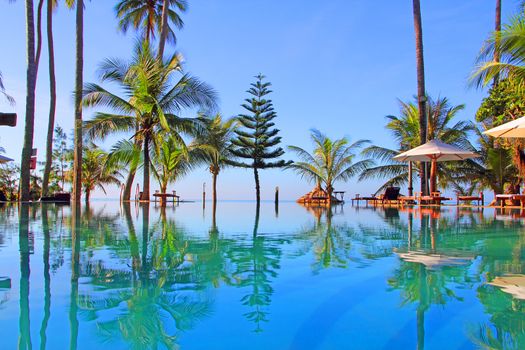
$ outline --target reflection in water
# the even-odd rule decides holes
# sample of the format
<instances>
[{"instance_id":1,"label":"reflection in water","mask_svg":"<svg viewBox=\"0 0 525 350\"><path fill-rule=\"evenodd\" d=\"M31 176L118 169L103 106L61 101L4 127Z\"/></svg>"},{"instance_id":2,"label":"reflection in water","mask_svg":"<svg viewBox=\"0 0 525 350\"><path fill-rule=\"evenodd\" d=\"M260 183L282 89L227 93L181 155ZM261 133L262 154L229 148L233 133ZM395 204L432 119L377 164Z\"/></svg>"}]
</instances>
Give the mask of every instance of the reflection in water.
<instances>
[{"instance_id":1,"label":"reflection in water","mask_svg":"<svg viewBox=\"0 0 525 350\"><path fill-rule=\"evenodd\" d=\"M70 283L71 287L70 296L69 317L70 329L70 338L69 349L77 349L78 341L79 322L77 317L78 309L78 295L79 281L80 259L80 243L82 230L81 223L81 208L79 203L72 204L71 225L71 278ZM91 212L87 206L85 216L89 222L92 218Z\"/></svg>"},{"instance_id":2,"label":"reflection in water","mask_svg":"<svg viewBox=\"0 0 525 350\"><path fill-rule=\"evenodd\" d=\"M117 348L175 348L194 332L203 332L201 325L216 325L223 318L229 322L243 322L254 334L239 334L240 337L255 337L263 331L270 339L283 324L280 318L292 313L301 314L302 308L341 303L339 295L351 298L356 287L345 289L349 292L319 296L309 287L306 294L278 283L293 275L297 284L298 268L303 278L311 283L325 284L337 291L339 281L375 270L383 284L375 286L378 294L367 298L388 299L400 295L401 305L395 309L384 308L385 314L408 313L413 320L402 332L421 349L432 344L437 310L451 314L469 313L471 308L478 308L479 318L465 317L467 324L453 323L463 337L481 348L525 348L525 307L520 284L525 274L525 239L522 222L470 209L368 208L352 209L317 207L298 208L298 213L306 216L301 220L287 218L289 207L282 205L278 216L273 203L267 209L256 207L247 225L238 231L231 230L232 222L237 223L237 210L232 218L218 215L214 204L205 227L200 229L178 212L184 208L153 208L126 203L117 211L101 205L80 208L49 205L21 206L18 211L11 206L0 207L0 254L13 241L18 243L17 264L20 270L19 293L3 303L0 311L17 309L19 348L32 349L32 338L39 337L40 349L53 347L63 339L62 347L77 348L93 347L93 343L83 345L83 339L96 339L96 344L115 344ZM298 297L298 305L289 305L290 310L276 312L288 292ZM61 317L70 335L58 337L53 322ZM347 317L360 321L360 315L350 307ZM43 287L30 295L30 278L33 285L40 283ZM332 341L331 330L327 325L325 341ZM276 229L267 225L270 221L280 226ZM43 259L29 259L33 252ZM36 325L31 333L30 315ZM393 340L385 339L384 343L394 346ZM333 316L328 309L325 316ZM363 318L362 322L374 322Z\"/></svg>"},{"instance_id":3,"label":"reflection in water","mask_svg":"<svg viewBox=\"0 0 525 350\"><path fill-rule=\"evenodd\" d=\"M274 290L271 283L277 278L280 267L280 261L282 253L281 249L281 245L285 243L286 239L268 237L258 234L260 211L259 203L257 203L255 217L252 239L246 242L241 241L231 247L227 254L228 259L235 267L232 275L232 279L237 287L243 288L247 293L241 298L241 303L250 310L243 314L247 320L255 324L254 332L263 332L262 323L269 321L269 308Z\"/></svg>"},{"instance_id":4,"label":"reflection in water","mask_svg":"<svg viewBox=\"0 0 525 350\"><path fill-rule=\"evenodd\" d=\"M47 340L47 328L51 313L51 287L50 264L50 239L51 241L50 233L48 212L50 208L45 203L42 207L42 229L44 237L43 251L44 279L44 316L42 320L40 331L40 349L42 350L46 348Z\"/></svg>"},{"instance_id":5,"label":"reflection in water","mask_svg":"<svg viewBox=\"0 0 525 350\"><path fill-rule=\"evenodd\" d=\"M30 242L29 219L29 204L23 204L20 206L19 219L19 243L20 265L20 294L19 299L20 301L19 334L18 349L32 349L30 326L29 293L30 263Z\"/></svg>"}]
</instances>

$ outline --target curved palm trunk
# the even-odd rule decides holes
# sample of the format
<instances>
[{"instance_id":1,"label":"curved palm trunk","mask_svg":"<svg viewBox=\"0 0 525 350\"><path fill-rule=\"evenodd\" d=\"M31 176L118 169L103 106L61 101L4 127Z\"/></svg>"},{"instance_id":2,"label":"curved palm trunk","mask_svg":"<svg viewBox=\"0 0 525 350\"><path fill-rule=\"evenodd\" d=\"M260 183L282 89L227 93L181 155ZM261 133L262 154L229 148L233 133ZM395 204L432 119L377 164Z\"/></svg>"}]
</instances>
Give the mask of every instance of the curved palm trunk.
<instances>
[{"instance_id":1,"label":"curved palm trunk","mask_svg":"<svg viewBox=\"0 0 525 350\"><path fill-rule=\"evenodd\" d=\"M417 84L418 105L419 119L419 123L420 131L419 129L420 144L425 144L427 136L426 106L425 83L424 67L423 44L423 39L422 24L420 6L420 0L413 0L413 12L416 47ZM420 164L421 184L421 191L423 194L427 194L427 182L426 165L422 161Z\"/></svg>"},{"instance_id":2,"label":"curved palm trunk","mask_svg":"<svg viewBox=\"0 0 525 350\"><path fill-rule=\"evenodd\" d=\"M161 33L159 41L159 47L158 56L161 60L163 58L165 46L167 40L168 32L168 20L169 4L169 0L163 0L162 14L161 21Z\"/></svg>"},{"instance_id":3,"label":"curved palm trunk","mask_svg":"<svg viewBox=\"0 0 525 350\"><path fill-rule=\"evenodd\" d=\"M53 136L55 120L56 104L56 82L55 71L53 33L53 22L52 24L53 16L53 0L47 0L47 37L49 57L49 68L50 90L50 105L48 125L46 144L46 158L43 179L42 189L43 195L48 195L49 187L49 178L52 164L53 142Z\"/></svg>"},{"instance_id":4,"label":"curved palm trunk","mask_svg":"<svg viewBox=\"0 0 525 350\"><path fill-rule=\"evenodd\" d=\"M20 187L20 195L19 199L22 201L28 201L30 198L30 162L33 144L34 125L35 103L36 69L35 64L35 44L34 21L34 12L33 0L26 0L25 6L26 16L27 65L26 80L27 89L26 98L25 119L24 140L21 158Z\"/></svg>"},{"instance_id":5,"label":"curved palm trunk","mask_svg":"<svg viewBox=\"0 0 525 350\"><path fill-rule=\"evenodd\" d=\"M132 186L133 184L136 172L136 169L130 169L130 170L127 176L123 194L123 201L130 201L131 195Z\"/></svg>"},{"instance_id":6,"label":"curved palm trunk","mask_svg":"<svg viewBox=\"0 0 525 350\"><path fill-rule=\"evenodd\" d=\"M149 141L150 135L146 134L144 139L143 152L143 159L144 163L143 172L143 190L141 200L145 201L149 201L150 197L150 164L149 145Z\"/></svg>"},{"instance_id":7,"label":"curved palm trunk","mask_svg":"<svg viewBox=\"0 0 525 350\"><path fill-rule=\"evenodd\" d=\"M82 189L81 179L82 175L82 100L83 78L83 7L84 9L83 0L77 0L76 17L76 66L75 89L75 101L74 146L73 182L72 200L78 204L80 201Z\"/></svg>"},{"instance_id":8,"label":"curved palm trunk","mask_svg":"<svg viewBox=\"0 0 525 350\"><path fill-rule=\"evenodd\" d=\"M254 167L254 174L256 189L256 200L259 206L260 200L260 186L259 179L258 168Z\"/></svg>"},{"instance_id":9,"label":"curved palm trunk","mask_svg":"<svg viewBox=\"0 0 525 350\"><path fill-rule=\"evenodd\" d=\"M37 31L36 35L37 35L36 53L35 58L35 75L37 75L38 71L41 54L42 48L42 41L43 43L42 34L42 16L44 0L39 0L37 7L36 29Z\"/></svg>"}]
</instances>

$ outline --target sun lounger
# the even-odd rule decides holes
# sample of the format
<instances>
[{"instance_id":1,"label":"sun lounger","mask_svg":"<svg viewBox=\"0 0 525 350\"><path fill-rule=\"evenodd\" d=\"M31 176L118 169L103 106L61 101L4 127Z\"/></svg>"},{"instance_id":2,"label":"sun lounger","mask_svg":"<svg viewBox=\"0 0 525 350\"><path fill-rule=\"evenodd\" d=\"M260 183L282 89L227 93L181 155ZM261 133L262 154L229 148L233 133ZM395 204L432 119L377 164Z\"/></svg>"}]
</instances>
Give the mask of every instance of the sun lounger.
<instances>
[{"instance_id":1,"label":"sun lounger","mask_svg":"<svg viewBox=\"0 0 525 350\"><path fill-rule=\"evenodd\" d=\"M382 204L396 202L394 203L399 203L400 193L400 188L398 187L387 187L381 199Z\"/></svg>"},{"instance_id":2,"label":"sun lounger","mask_svg":"<svg viewBox=\"0 0 525 350\"><path fill-rule=\"evenodd\" d=\"M500 202L500 203L501 208L506 206L506 201L510 200L513 201L519 201L520 203L520 207L523 208L525 207L525 194L499 194L495 196L495 198L496 202Z\"/></svg>"},{"instance_id":3,"label":"sun lounger","mask_svg":"<svg viewBox=\"0 0 525 350\"><path fill-rule=\"evenodd\" d=\"M441 197L441 192L437 191L436 192L432 192L430 195L424 196L419 195L418 200L420 205L423 204L432 204L441 205L443 201L447 201L452 199L450 198L442 196Z\"/></svg>"},{"instance_id":4,"label":"sun lounger","mask_svg":"<svg viewBox=\"0 0 525 350\"><path fill-rule=\"evenodd\" d=\"M462 202L477 202L477 205L483 205L484 203L484 197L483 192L480 192L479 196L466 196L457 194L457 205L461 204L459 203Z\"/></svg>"},{"instance_id":5,"label":"sun lounger","mask_svg":"<svg viewBox=\"0 0 525 350\"><path fill-rule=\"evenodd\" d=\"M358 203L357 204L358 206L360 201L365 201L365 202L368 206L368 202L373 202L371 203L375 205L377 202L377 201L381 200L381 199L373 195L369 196L361 197L360 194L356 194L356 195L352 200L352 206L354 203L354 201Z\"/></svg>"}]
</instances>

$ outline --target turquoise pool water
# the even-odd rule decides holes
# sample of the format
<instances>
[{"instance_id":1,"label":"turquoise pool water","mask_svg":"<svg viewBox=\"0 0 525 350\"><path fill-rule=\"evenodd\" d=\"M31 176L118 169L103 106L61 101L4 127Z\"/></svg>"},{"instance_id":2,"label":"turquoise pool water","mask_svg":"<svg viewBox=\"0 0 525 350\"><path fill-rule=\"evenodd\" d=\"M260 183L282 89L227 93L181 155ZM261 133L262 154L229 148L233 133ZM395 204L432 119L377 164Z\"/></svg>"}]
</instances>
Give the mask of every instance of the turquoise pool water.
<instances>
[{"instance_id":1,"label":"turquoise pool water","mask_svg":"<svg viewBox=\"0 0 525 350\"><path fill-rule=\"evenodd\" d=\"M525 226L520 212L453 208L404 210L373 208L337 207L330 210L308 209L293 203L281 203L277 211L272 203L262 203L258 216L253 202L219 202L214 220L210 206L203 210L202 203L187 203L164 209L132 205L122 207L116 202L96 202L73 216L70 207L54 206L0 207L0 336L2 349L140 349L144 348L219 349L463 349L480 348L525 349Z\"/></svg>"}]
</instances>

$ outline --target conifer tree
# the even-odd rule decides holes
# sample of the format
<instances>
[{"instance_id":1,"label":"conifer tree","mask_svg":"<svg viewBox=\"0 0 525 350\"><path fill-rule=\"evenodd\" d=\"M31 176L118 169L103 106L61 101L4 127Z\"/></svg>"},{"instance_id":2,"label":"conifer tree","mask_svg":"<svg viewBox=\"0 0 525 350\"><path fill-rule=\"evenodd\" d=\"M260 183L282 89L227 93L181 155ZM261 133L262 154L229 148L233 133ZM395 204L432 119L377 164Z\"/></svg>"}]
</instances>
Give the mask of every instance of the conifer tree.
<instances>
[{"instance_id":1,"label":"conifer tree","mask_svg":"<svg viewBox=\"0 0 525 350\"><path fill-rule=\"evenodd\" d=\"M235 166L247 168L253 168L256 188L256 194L257 204L260 200L259 169L280 168L291 164L292 163L278 159L284 154L284 150L280 147L276 147L281 143L281 137L277 136L279 129L274 128L275 124L272 120L277 116L271 100L264 97L271 93L270 86L271 82L264 82L265 76L260 74L256 77L256 82L251 84L251 88L247 92L252 96L247 98L242 106L249 114L239 114L238 119L241 127L235 130L237 137L232 141L233 147L232 152L234 156L240 158L240 160L231 162ZM246 159L245 163L241 159Z\"/></svg>"}]
</instances>

